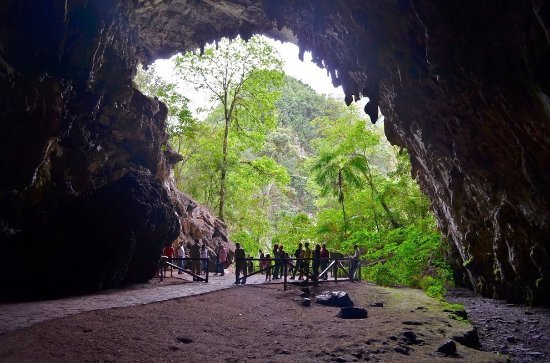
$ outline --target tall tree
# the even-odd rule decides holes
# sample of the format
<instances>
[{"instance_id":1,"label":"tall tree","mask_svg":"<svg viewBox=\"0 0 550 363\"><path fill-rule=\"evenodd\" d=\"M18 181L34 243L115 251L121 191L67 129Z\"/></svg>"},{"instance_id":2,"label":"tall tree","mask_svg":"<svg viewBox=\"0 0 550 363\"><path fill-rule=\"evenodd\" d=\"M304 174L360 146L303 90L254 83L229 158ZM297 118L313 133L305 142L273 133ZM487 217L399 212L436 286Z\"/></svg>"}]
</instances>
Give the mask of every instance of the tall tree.
<instances>
[{"instance_id":1,"label":"tall tree","mask_svg":"<svg viewBox=\"0 0 550 363\"><path fill-rule=\"evenodd\" d=\"M207 45L201 54L190 52L175 58L176 70L183 79L198 92L204 92L215 105L221 105L223 118L222 158L219 179L218 206L218 217L223 220L225 216L225 207L227 182L230 129L235 127L237 131L245 130L252 125L256 126L273 127L276 123L274 103L279 96L279 88L282 83L282 62L275 49L270 46L262 37L254 36L247 43L239 38L231 40L223 39L216 44ZM249 136L255 136L252 131Z\"/></svg>"}]
</instances>

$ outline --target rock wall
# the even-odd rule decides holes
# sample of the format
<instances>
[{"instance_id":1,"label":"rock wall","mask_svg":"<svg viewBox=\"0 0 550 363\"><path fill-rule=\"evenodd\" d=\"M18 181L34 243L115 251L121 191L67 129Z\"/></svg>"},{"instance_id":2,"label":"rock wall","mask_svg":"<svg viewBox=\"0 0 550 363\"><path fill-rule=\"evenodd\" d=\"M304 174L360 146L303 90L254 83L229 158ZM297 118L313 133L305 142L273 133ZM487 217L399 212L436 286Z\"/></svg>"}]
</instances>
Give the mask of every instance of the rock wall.
<instances>
[{"instance_id":1,"label":"rock wall","mask_svg":"<svg viewBox=\"0 0 550 363\"><path fill-rule=\"evenodd\" d=\"M171 189L170 168L180 157L169 148L165 126L167 110L163 104L144 96L132 87L132 80L138 60L135 33L128 25L129 4L120 1L116 7L103 2L73 1L5 1L0 10L0 214L0 272L1 298L30 298L89 292L133 282L147 281L155 272L162 247L180 237L182 223L188 226L210 223L213 217L205 213L190 221L187 214L176 201L179 193ZM211 233L200 235L210 241L214 235L226 238L224 225L216 225Z\"/></svg>"},{"instance_id":2,"label":"rock wall","mask_svg":"<svg viewBox=\"0 0 550 363\"><path fill-rule=\"evenodd\" d=\"M223 226L184 197L170 192L169 168L178 158L165 146L165 107L133 90L131 81L136 65L204 45L221 37L262 33L298 44L302 51L312 50L315 62L326 67L336 85L343 85L347 104L366 95L370 100L365 110L375 121L381 108L389 141L410 150L414 176L431 199L441 228L451 241L455 267L476 290L488 296L540 303L550 302L549 229L550 72L550 4L544 0L466 2L462 1L406 0L339 1L323 0L129 0L112 3L81 0L36 2L7 0L0 11L0 170L7 171L0 181L0 220L3 262L21 259L24 244L32 251L39 242L26 236L28 225L51 226L50 215L61 215L91 198L99 198L120 183L143 183L141 199L150 200L149 186L164 216L157 248L178 236L181 213L186 210L185 232L225 237ZM45 245L68 247L74 240L59 235L39 234ZM125 226L125 242L111 241L108 246L127 243L133 236L151 233ZM138 203L145 217L154 209L146 203ZM198 214L201 228L189 225ZM109 272L106 282L121 274ZM127 257L120 255L117 262L123 266ZM120 199L132 200L131 195L120 194ZM105 256L117 253L104 249Z\"/></svg>"}]
</instances>

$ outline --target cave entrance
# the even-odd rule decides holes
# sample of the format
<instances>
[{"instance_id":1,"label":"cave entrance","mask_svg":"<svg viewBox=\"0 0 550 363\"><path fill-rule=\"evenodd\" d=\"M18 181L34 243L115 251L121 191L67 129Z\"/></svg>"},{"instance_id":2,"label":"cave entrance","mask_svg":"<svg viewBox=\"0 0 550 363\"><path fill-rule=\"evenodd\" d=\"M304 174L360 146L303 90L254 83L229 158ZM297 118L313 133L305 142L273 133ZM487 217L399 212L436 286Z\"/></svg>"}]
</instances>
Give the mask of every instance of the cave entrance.
<instances>
[{"instance_id":1,"label":"cave entrance","mask_svg":"<svg viewBox=\"0 0 550 363\"><path fill-rule=\"evenodd\" d=\"M443 261L442 241L429 208L429 202L410 176L410 163L406 152L389 144L383 134L383 120L374 126L358 105L347 106L342 102L343 91L332 86L328 73L311 63L311 54L305 54L307 63L298 61L299 48L290 43L281 43L262 36L254 36L249 41L221 39L200 49L156 62L146 70L139 69L134 83L146 94L158 98L168 106L170 145L182 157L172 172L178 188L206 206L227 224L231 240L239 242L252 257L257 257L261 251L271 255L274 245L282 245L291 258L301 242L310 249L323 244L337 256L360 254L367 261L364 274L379 284L422 286L435 296L442 296L445 284L451 283L450 270Z\"/></svg>"}]
</instances>

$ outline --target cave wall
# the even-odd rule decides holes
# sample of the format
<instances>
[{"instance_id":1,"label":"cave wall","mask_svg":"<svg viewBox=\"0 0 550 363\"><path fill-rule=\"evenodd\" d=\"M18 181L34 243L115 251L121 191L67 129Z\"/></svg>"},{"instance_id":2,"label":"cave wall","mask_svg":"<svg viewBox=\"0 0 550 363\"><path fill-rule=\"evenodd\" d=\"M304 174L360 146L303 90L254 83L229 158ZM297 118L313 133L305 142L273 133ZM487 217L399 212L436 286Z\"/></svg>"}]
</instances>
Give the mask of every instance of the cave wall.
<instances>
[{"instance_id":1,"label":"cave wall","mask_svg":"<svg viewBox=\"0 0 550 363\"><path fill-rule=\"evenodd\" d=\"M134 211L140 223L119 222L119 231L87 239L85 243L108 239L96 254L115 261L88 284L95 288L115 285L120 281L135 281L131 266L153 266L149 252L141 259L114 250L134 251L132 246L152 242L155 252L183 231L226 239L225 226L172 188L169 174L171 165L179 159L166 145L165 123L166 107L134 90L131 81L137 62L148 63L184 50L196 49L223 36L262 34L297 43L302 51L311 49L315 62L326 67L336 85L343 85L347 104L367 95L370 101L364 109L375 121L379 107L384 115L386 134L390 142L409 149L415 177L432 201L441 230L450 238L455 266L476 290L488 296L535 303L549 303L549 174L550 60L550 5L543 0L466 2L461 1L405 0L338 1L320 0L128 0L110 4L83 0L34 2L7 0L0 11L0 168L5 176L0 181L1 265L19 271L12 261L42 261L34 251L37 245L67 249L80 237L77 231L64 233L62 220L69 214L72 226L84 221L84 229L97 230L106 222L97 216L115 200L121 215ZM139 185L126 192L121 185ZM53 272L57 264L42 263Z\"/></svg>"},{"instance_id":2,"label":"cave wall","mask_svg":"<svg viewBox=\"0 0 550 363\"><path fill-rule=\"evenodd\" d=\"M164 105L143 95L131 86L138 59L135 32L129 26L130 3L121 2L114 6L105 2L71 1L4 1L0 10L0 245L0 298L32 298L91 292L128 283L146 281L154 275L162 247L176 240L198 237L210 241L229 243L223 223L204 229L215 218L206 211L193 218L202 208L174 188L170 175L171 168L180 158L167 144L165 125L167 110ZM186 229L188 235L182 236L182 225L195 227Z\"/></svg>"}]
</instances>

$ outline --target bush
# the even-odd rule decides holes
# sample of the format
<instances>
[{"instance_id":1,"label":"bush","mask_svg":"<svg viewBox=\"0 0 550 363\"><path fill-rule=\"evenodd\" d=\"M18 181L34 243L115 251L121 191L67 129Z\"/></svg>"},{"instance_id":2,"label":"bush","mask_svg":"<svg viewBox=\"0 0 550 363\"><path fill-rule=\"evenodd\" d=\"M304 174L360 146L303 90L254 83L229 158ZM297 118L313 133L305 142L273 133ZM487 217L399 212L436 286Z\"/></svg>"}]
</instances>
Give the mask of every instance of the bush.
<instances>
[{"instance_id":1,"label":"bush","mask_svg":"<svg viewBox=\"0 0 550 363\"><path fill-rule=\"evenodd\" d=\"M398 280L396 276L392 272L390 268L384 264L377 264L371 268L369 274L371 278L377 285L386 286L394 286L398 284Z\"/></svg>"}]
</instances>

